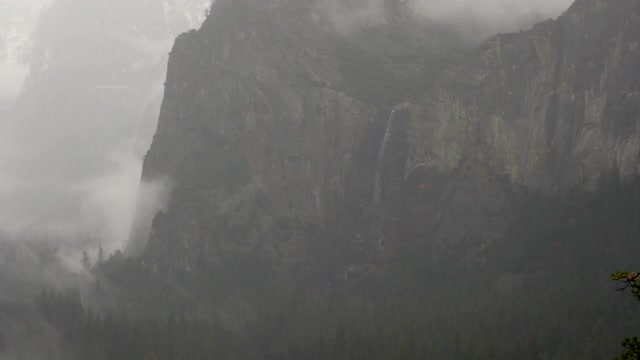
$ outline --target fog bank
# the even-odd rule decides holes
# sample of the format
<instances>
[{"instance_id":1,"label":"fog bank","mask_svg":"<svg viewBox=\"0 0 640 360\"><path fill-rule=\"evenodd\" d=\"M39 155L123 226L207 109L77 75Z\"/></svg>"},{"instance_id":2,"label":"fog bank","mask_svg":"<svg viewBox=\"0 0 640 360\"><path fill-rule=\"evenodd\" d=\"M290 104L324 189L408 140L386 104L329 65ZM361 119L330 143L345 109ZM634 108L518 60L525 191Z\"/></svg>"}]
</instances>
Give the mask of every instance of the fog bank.
<instances>
[{"instance_id":1,"label":"fog bank","mask_svg":"<svg viewBox=\"0 0 640 360\"><path fill-rule=\"evenodd\" d=\"M74 238L83 241L88 238L100 240L108 251L123 247L128 237L138 198L142 196L150 212L158 211L167 195L166 179L140 184L143 158L154 134L163 92L168 54L178 33L200 27L211 0L160 0L151 2L143 0L53 0L45 6L45 0L0 0L0 21L0 41L0 206L0 229L17 236L22 235Z\"/></svg>"}]
</instances>

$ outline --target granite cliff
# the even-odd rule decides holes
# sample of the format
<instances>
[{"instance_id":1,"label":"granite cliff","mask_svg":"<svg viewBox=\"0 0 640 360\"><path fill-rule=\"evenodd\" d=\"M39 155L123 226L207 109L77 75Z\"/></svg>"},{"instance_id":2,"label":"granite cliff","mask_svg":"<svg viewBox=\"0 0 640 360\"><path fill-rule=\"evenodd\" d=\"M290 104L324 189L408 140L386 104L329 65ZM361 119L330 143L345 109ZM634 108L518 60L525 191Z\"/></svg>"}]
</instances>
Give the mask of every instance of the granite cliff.
<instances>
[{"instance_id":1,"label":"granite cliff","mask_svg":"<svg viewBox=\"0 0 640 360\"><path fill-rule=\"evenodd\" d=\"M129 247L149 266L187 272L209 269L242 257L256 257L286 271L305 267L321 254L328 254L338 265L330 270L348 275L382 263L405 246L417 246L436 262L450 255L480 266L487 260L485 254L509 239L515 219L512 214L525 194L539 193L553 198L573 189L595 191L603 177L615 172L625 182L637 178L640 149L640 69L640 4L634 0L579 0L562 16L519 33L497 35L475 49L463 50L453 35L417 23L397 0L385 2L390 14L383 24L345 35L335 29L317 1L218 0L201 29L179 36L171 54L158 129L144 163L143 180L169 179L173 190L167 209L150 220L138 219Z\"/></svg>"}]
</instances>

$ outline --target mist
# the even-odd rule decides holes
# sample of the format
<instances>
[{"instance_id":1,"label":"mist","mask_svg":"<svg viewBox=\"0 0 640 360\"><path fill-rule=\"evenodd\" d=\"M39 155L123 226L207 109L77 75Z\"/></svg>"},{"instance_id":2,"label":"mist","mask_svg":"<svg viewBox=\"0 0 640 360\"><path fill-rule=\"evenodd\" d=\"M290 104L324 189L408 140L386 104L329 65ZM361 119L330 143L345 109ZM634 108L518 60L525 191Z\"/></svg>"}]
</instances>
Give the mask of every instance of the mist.
<instances>
[{"instance_id":1,"label":"mist","mask_svg":"<svg viewBox=\"0 0 640 360\"><path fill-rule=\"evenodd\" d=\"M606 359L622 352L639 357L638 322L640 225L640 0L530 0L215 0L4 0L0 0L0 359L147 359L164 360L187 359Z\"/></svg>"},{"instance_id":2,"label":"mist","mask_svg":"<svg viewBox=\"0 0 640 360\"><path fill-rule=\"evenodd\" d=\"M18 238L23 235L73 238L79 241L90 237L110 251L122 248L127 240L138 201L144 202L150 218L160 209L168 191L164 188L165 178L141 184L142 161L154 134L162 96L168 54L178 33L199 27L210 4L210 0L168 0L161 2L132 1L2 0L0 4L0 92L0 229Z\"/></svg>"},{"instance_id":3,"label":"mist","mask_svg":"<svg viewBox=\"0 0 640 360\"><path fill-rule=\"evenodd\" d=\"M0 107L15 100L19 93L29 72L29 66L28 61L32 44L31 34L36 25L39 14L42 8L48 4L49 0L1 0L0 5L0 47L0 76L2 80L0 88Z\"/></svg>"},{"instance_id":4,"label":"mist","mask_svg":"<svg viewBox=\"0 0 640 360\"><path fill-rule=\"evenodd\" d=\"M529 28L537 22L550 18L555 18L567 9L573 1L568 0L441 0L408 0L400 3L409 7L410 11L423 23L443 28L460 36L467 42L474 45L497 33L511 32ZM358 29L374 27L386 23L387 5L384 0L370 0L351 2L336 0L321 3L324 10L328 12L338 32L346 35Z\"/></svg>"},{"instance_id":5,"label":"mist","mask_svg":"<svg viewBox=\"0 0 640 360\"><path fill-rule=\"evenodd\" d=\"M386 20L385 0L369 0L354 3L337 0L329 0L321 3L320 8L329 15L337 31L343 35L347 35L358 29L373 27L384 24Z\"/></svg>"},{"instance_id":6,"label":"mist","mask_svg":"<svg viewBox=\"0 0 640 360\"><path fill-rule=\"evenodd\" d=\"M489 36L497 33L517 31L523 29L527 29L537 22L550 18L556 18L570 6L573 0L450 0L446 1L434 0L410 0L410 5L416 15L438 25L445 27L458 33L472 42L478 42Z\"/></svg>"}]
</instances>

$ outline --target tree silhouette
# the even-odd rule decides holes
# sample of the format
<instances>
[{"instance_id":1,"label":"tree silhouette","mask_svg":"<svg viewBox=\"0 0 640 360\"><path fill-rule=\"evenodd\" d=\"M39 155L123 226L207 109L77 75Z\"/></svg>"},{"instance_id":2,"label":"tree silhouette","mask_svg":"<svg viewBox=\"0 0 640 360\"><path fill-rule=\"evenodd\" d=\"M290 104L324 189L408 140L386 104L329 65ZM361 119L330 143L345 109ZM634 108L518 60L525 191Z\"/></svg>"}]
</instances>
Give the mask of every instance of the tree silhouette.
<instances>
[{"instance_id":1,"label":"tree silhouette","mask_svg":"<svg viewBox=\"0 0 640 360\"><path fill-rule=\"evenodd\" d=\"M86 250L82 252L82 264L84 269L86 270L90 270L91 266L91 264L90 259Z\"/></svg>"},{"instance_id":2,"label":"tree silhouette","mask_svg":"<svg viewBox=\"0 0 640 360\"><path fill-rule=\"evenodd\" d=\"M104 250L101 244L99 244L97 255L97 264L98 266L102 266L104 263L105 259L105 255Z\"/></svg>"},{"instance_id":3,"label":"tree silhouette","mask_svg":"<svg viewBox=\"0 0 640 360\"><path fill-rule=\"evenodd\" d=\"M625 291L630 289L634 297L640 302L640 273L630 272L617 272L612 274L612 280L622 283L622 287L618 291ZM625 339L622 345L628 350L617 359L619 360L640 360L640 339L636 336Z\"/></svg>"}]
</instances>

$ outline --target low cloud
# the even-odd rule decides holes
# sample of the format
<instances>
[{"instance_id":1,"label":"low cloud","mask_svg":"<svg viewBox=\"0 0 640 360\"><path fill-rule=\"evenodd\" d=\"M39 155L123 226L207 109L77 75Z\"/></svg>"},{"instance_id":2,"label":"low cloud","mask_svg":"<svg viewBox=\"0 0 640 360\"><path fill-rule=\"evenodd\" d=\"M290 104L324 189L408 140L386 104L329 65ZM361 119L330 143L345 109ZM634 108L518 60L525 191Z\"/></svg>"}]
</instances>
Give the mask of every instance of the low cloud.
<instances>
[{"instance_id":1,"label":"low cloud","mask_svg":"<svg viewBox=\"0 0 640 360\"><path fill-rule=\"evenodd\" d=\"M165 210L172 190L171 182L167 179L161 179L145 182L141 182L142 163L140 159L132 154L121 154L115 154L112 163L113 171L102 177L93 180L81 186L87 200L84 205L87 213L94 214L93 219L87 219L84 223L96 222L90 226L94 229L102 229L101 233L110 239L108 250L122 249L128 241L135 216L140 216L151 220L160 210Z\"/></svg>"},{"instance_id":2,"label":"low cloud","mask_svg":"<svg viewBox=\"0 0 640 360\"><path fill-rule=\"evenodd\" d=\"M152 228L153 221L158 213L167 211L173 188L173 184L171 180L167 178L143 181L139 186L136 198L136 204L131 217L132 222L129 226L127 237L127 242L124 247L127 254L136 256L141 254L146 244Z\"/></svg>"},{"instance_id":3,"label":"low cloud","mask_svg":"<svg viewBox=\"0 0 640 360\"><path fill-rule=\"evenodd\" d=\"M355 1L333 0L326 0L321 6L323 11L328 14L336 29L341 35L347 35L358 29L364 29L384 24L386 22L384 4L385 0L361 0Z\"/></svg>"},{"instance_id":4,"label":"low cloud","mask_svg":"<svg viewBox=\"0 0 640 360\"><path fill-rule=\"evenodd\" d=\"M4 63L0 62L0 79L2 79L2 86L0 86L0 102L10 103L16 99L29 72L28 66L20 64L8 62Z\"/></svg>"},{"instance_id":5,"label":"low cloud","mask_svg":"<svg viewBox=\"0 0 640 360\"><path fill-rule=\"evenodd\" d=\"M112 155L102 175L85 179L83 183L73 184L47 177L45 173L41 173L34 177L11 176L7 175L16 173L15 169L2 167L4 159L0 158L0 201L4 204L0 208L0 229L13 234L20 234L36 237L46 236L73 239L84 242L89 240L102 243L106 250L110 252L122 248L128 239L136 208L143 210L144 216L152 217L165 206L171 190L170 182L164 179L141 183L142 159L136 152L115 151ZM4 154L13 154L20 158L19 147L4 143L5 147L0 146L0 151L7 150Z\"/></svg>"},{"instance_id":6,"label":"low cloud","mask_svg":"<svg viewBox=\"0 0 640 360\"><path fill-rule=\"evenodd\" d=\"M573 0L410 0L409 5L416 15L432 23L452 30L472 41L479 41L496 33L517 31L524 28L528 28L537 22L558 16L569 7Z\"/></svg>"},{"instance_id":7,"label":"low cloud","mask_svg":"<svg viewBox=\"0 0 640 360\"><path fill-rule=\"evenodd\" d=\"M411 12L417 16L419 20L458 34L471 43L477 43L492 35L503 32L511 32L530 27L537 22L558 16L569 7L573 0L406 0L401 2L396 2L395 6L408 6ZM338 32L344 35L350 34L354 31L381 25L386 23L386 0L328 0L323 2L324 10L329 16Z\"/></svg>"},{"instance_id":8,"label":"low cloud","mask_svg":"<svg viewBox=\"0 0 640 360\"><path fill-rule=\"evenodd\" d=\"M200 25L210 0L165 0L161 1L97 0L68 1L62 0L0 0L0 228L16 238L44 238L69 240L93 252L99 242L109 252L122 248L127 241L136 209L152 219L170 195L170 181L163 179L141 183L142 159L148 149L157 125L158 114L163 94L168 54L177 34Z\"/></svg>"}]
</instances>

